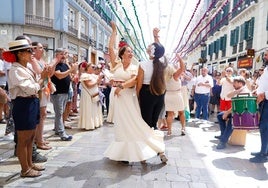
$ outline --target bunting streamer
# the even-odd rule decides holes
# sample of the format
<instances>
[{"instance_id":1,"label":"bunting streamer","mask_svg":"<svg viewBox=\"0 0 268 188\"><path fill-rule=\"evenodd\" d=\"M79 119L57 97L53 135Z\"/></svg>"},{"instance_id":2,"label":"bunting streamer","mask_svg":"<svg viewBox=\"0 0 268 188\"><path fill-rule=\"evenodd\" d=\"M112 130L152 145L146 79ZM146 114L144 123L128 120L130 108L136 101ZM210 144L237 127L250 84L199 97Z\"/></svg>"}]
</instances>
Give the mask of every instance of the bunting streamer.
<instances>
[{"instance_id":1,"label":"bunting streamer","mask_svg":"<svg viewBox=\"0 0 268 188\"><path fill-rule=\"evenodd\" d=\"M240 0L232 10L232 11L229 12L226 16L222 18L222 20L213 27L206 32L206 33L198 43L194 46L190 45L187 49L181 52L182 53L188 53L195 49L197 47L201 44L202 40L204 40L210 32L212 30L218 27L222 22L233 14L233 12L237 10L239 6L243 3L243 0ZM194 41L197 40L197 39L201 34L204 29L208 26L215 17L215 15L206 25L199 33L194 40ZM222 10L220 8L218 12ZM223 5L221 8L224 7ZM227 1L228 3L228 0Z\"/></svg>"},{"instance_id":2,"label":"bunting streamer","mask_svg":"<svg viewBox=\"0 0 268 188\"><path fill-rule=\"evenodd\" d=\"M143 43L145 50L146 48L146 44L145 44L143 32L140 24L138 16L136 11L136 7L133 0L131 0L131 1L133 8L136 19L141 33Z\"/></svg>"},{"instance_id":3,"label":"bunting streamer","mask_svg":"<svg viewBox=\"0 0 268 188\"><path fill-rule=\"evenodd\" d=\"M186 28L184 30L180 40L176 48L177 49L178 48L180 44L187 29L190 24L191 23L194 16L198 7L199 7L201 0L199 0L192 15L187 25L186 24Z\"/></svg>"},{"instance_id":4,"label":"bunting streamer","mask_svg":"<svg viewBox=\"0 0 268 188\"><path fill-rule=\"evenodd\" d=\"M225 16L215 25L207 31L200 41L195 44L188 44L194 33L207 16L207 13L211 11L214 7L217 2L217 0L213 0L204 14L199 21L192 30L190 34L183 45L180 44L183 40L185 33L192 21L201 2L201 0L198 0L198 1L192 14L190 19L187 24L180 39L178 44L175 49L174 52L179 52L187 54L193 50L201 44L202 40L206 39L208 35L211 31L217 27L235 11L237 10L239 6L243 3L243 0L240 0L232 10ZM123 5L121 0L117 0L122 8L123 11L134 32L135 37L137 41L138 46L136 46L131 37L125 25L116 12L114 8L109 1L110 0L106 0L112 11L119 21L123 26L127 35L135 50L133 51L139 51L137 52L143 51L144 53L144 47L146 50L146 46L142 29L137 13L135 3L134 5L134 0L131 0L132 7L137 21L142 39L143 44L141 45L138 39L137 34L133 25L131 22L126 10L124 6ZM230 0L226 0L226 1L216 14L210 19L207 23L199 32L193 41L197 41L198 38L200 38L201 33L208 27L211 22L215 17L229 1ZM147 58L146 54L145 54L141 55L139 52L139 57L143 57L144 59L144 55ZM123 37L122 33L120 31L118 27L118 31L119 31L121 36ZM107 15L103 9L101 10ZM185 49L187 45L188 47L189 48Z\"/></svg>"},{"instance_id":5,"label":"bunting streamer","mask_svg":"<svg viewBox=\"0 0 268 188\"><path fill-rule=\"evenodd\" d=\"M138 52L136 52L137 48L128 32L126 27L116 12L113 7L109 2L109 0L106 0L106 1L114 14L122 25L123 25L124 28L126 33L128 34L126 35L130 38L129 39L131 42L133 46L135 54L136 53ZM143 57L144 58L140 53L139 56L139 57ZM124 37L122 34L120 35L123 37ZM119 30L118 26L117 29Z\"/></svg>"},{"instance_id":6,"label":"bunting streamer","mask_svg":"<svg viewBox=\"0 0 268 188\"><path fill-rule=\"evenodd\" d=\"M125 15L132 28L133 29L136 40L136 41L138 44L140 48L146 57L145 51L141 46L138 38L134 27L131 21L128 16L124 7L122 4L121 0L118 0L119 3L122 8ZM146 50L146 47L145 48Z\"/></svg>"}]
</instances>

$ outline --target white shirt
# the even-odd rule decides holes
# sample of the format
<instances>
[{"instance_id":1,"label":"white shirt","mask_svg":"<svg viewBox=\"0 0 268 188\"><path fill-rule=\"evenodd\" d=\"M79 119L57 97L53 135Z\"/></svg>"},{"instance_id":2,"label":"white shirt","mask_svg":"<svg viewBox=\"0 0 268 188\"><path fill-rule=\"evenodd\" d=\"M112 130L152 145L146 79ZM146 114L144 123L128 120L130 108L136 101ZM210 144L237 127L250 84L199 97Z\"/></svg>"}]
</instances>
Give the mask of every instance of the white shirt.
<instances>
[{"instance_id":1,"label":"white shirt","mask_svg":"<svg viewBox=\"0 0 268 188\"><path fill-rule=\"evenodd\" d=\"M234 90L233 83L230 83L225 77L221 79L220 84L222 85L222 89L220 95L221 99L224 100L230 100L232 99L227 97L228 93L229 93ZM232 80L230 81L233 81L233 78L232 77L228 79Z\"/></svg>"},{"instance_id":2,"label":"white shirt","mask_svg":"<svg viewBox=\"0 0 268 188\"><path fill-rule=\"evenodd\" d=\"M11 63L8 63L0 59L0 71L6 72L5 73L5 75L0 77L0 84L1 86L5 86L7 81L7 72L10 68L11 67Z\"/></svg>"},{"instance_id":3,"label":"white shirt","mask_svg":"<svg viewBox=\"0 0 268 188\"><path fill-rule=\"evenodd\" d=\"M14 62L9 72L8 82L9 84L9 90L11 98L11 99L15 99L18 96L25 97L33 95L37 95L37 94L40 89L40 85L37 82L34 73L29 69L16 62Z\"/></svg>"},{"instance_id":4,"label":"white shirt","mask_svg":"<svg viewBox=\"0 0 268 188\"><path fill-rule=\"evenodd\" d=\"M266 68L265 68L263 73L260 78L258 83L257 94L264 93L265 93L265 97L267 101L268 99L268 83L267 85L268 77L268 68L266 65Z\"/></svg>"},{"instance_id":5,"label":"white shirt","mask_svg":"<svg viewBox=\"0 0 268 188\"><path fill-rule=\"evenodd\" d=\"M200 75L196 78L196 82L195 85L196 85L195 89L195 93L200 94L205 94L210 93L210 90L212 86L213 88L213 78L209 75L208 74L204 77L201 75ZM202 86L198 86L199 83L209 83L209 84L211 87Z\"/></svg>"},{"instance_id":6,"label":"white shirt","mask_svg":"<svg viewBox=\"0 0 268 188\"><path fill-rule=\"evenodd\" d=\"M149 85L150 83L153 72L153 64L152 60L146 62L142 62L141 61L140 66L143 70L144 71L144 75L143 84L145 84Z\"/></svg>"}]
</instances>

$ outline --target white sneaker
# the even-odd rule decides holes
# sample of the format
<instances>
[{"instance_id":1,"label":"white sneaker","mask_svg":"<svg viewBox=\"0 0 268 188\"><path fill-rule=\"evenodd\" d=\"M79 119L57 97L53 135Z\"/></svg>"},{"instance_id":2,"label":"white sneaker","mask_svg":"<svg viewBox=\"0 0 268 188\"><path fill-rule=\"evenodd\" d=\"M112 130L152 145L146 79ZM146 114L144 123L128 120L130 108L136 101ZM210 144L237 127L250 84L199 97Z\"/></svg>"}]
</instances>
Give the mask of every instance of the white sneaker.
<instances>
[{"instance_id":1,"label":"white sneaker","mask_svg":"<svg viewBox=\"0 0 268 188\"><path fill-rule=\"evenodd\" d=\"M13 141L14 139L14 135L11 133L8 134L3 136L3 140L6 141Z\"/></svg>"},{"instance_id":2,"label":"white sneaker","mask_svg":"<svg viewBox=\"0 0 268 188\"><path fill-rule=\"evenodd\" d=\"M195 114L195 110L193 110L189 113L191 114Z\"/></svg>"}]
</instances>

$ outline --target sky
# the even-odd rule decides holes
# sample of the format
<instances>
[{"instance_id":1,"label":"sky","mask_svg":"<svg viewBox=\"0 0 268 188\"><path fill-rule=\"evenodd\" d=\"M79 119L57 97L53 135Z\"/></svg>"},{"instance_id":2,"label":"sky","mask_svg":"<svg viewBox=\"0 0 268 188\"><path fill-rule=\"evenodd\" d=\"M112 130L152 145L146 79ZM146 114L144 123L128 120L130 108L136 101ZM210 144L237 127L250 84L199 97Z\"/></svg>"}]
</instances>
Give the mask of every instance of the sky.
<instances>
[{"instance_id":1,"label":"sky","mask_svg":"<svg viewBox=\"0 0 268 188\"><path fill-rule=\"evenodd\" d=\"M198 0L133 0L137 14L142 30L145 42L146 46L147 45L153 42L153 36L152 32L154 27L158 27L160 30L159 37L160 35L160 42L165 46L166 50L166 54L170 56L178 44L184 30L192 15L197 4ZM122 3L125 8L130 19L132 24L135 25L135 29L137 33L141 33L137 23L137 19L135 15L133 7L130 0L122 0ZM190 26L185 33L185 37L190 31L191 27Z\"/></svg>"}]
</instances>

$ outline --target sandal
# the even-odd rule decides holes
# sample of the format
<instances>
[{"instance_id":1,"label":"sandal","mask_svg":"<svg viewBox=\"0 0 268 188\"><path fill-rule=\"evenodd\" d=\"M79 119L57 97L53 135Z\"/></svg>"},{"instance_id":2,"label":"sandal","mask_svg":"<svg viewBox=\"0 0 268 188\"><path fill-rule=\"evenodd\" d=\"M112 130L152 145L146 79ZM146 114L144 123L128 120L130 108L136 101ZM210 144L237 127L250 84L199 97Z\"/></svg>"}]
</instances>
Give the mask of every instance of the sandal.
<instances>
[{"instance_id":1,"label":"sandal","mask_svg":"<svg viewBox=\"0 0 268 188\"><path fill-rule=\"evenodd\" d=\"M52 149L52 147L45 144L46 143L40 143L42 144L37 144L37 148L43 150L48 150Z\"/></svg>"},{"instance_id":2,"label":"sandal","mask_svg":"<svg viewBox=\"0 0 268 188\"><path fill-rule=\"evenodd\" d=\"M20 176L23 178L27 177L32 178L41 176L43 174L39 171L37 171L31 168L29 169L25 172L21 172Z\"/></svg>"},{"instance_id":3,"label":"sandal","mask_svg":"<svg viewBox=\"0 0 268 188\"><path fill-rule=\"evenodd\" d=\"M41 165L37 165L35 163L32 167L32 169L37 171L41 171L45 170L45 167Z\"/></svg>"},{"instance_id":4,"label":"sandal","mask_svg":"<svg viewBox=\"0 0 268 188\"><path fill-rule=\"evenodd\" d=\"M185 136L186 134L185 135L185 130L183 128L181 131L181 136Z\"/></svg>"},{"instance_id":5,"label":"sandal","mask_svg":"<svg viewBox=\"0 0 268 188\"><path fill-rule=\"evenodd\" d=\"M169 131L168 129L167 136L171 136L172 133L170 129Z\"/></svg>"},{"instance_id":6,"label":"sandal","mask_svg":"<svg viewBox=\"0 0 268 188\"><path fill-rule=\"evenodd\" d=\"M166 125L162 125L160 128L160 130L164 131L168 129L168 126Z\"/></svg>"},{"instance_id":7,"label":"sandal","mask_svg":"<svg viewBox=\"0 0 268 188\"><path fill-rule=\"evenodd\" d=\"M165 155L166 154L161 153L163 154L158 155L160 156L160 161L161 159L162 163L166 163L168 160Z\"/></svg>"}]
</instances>

